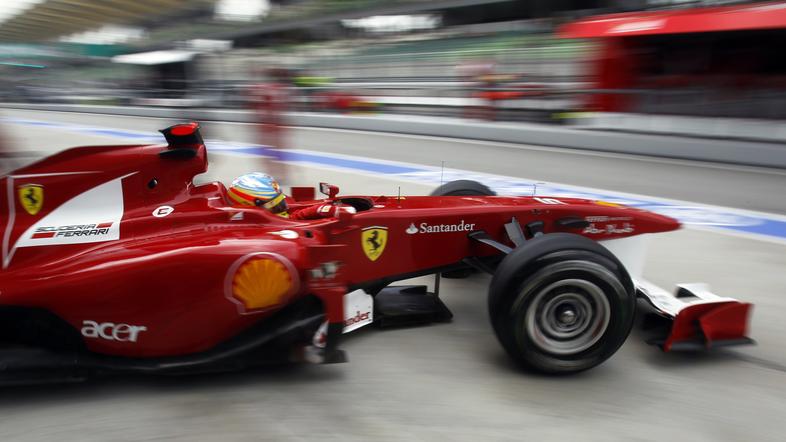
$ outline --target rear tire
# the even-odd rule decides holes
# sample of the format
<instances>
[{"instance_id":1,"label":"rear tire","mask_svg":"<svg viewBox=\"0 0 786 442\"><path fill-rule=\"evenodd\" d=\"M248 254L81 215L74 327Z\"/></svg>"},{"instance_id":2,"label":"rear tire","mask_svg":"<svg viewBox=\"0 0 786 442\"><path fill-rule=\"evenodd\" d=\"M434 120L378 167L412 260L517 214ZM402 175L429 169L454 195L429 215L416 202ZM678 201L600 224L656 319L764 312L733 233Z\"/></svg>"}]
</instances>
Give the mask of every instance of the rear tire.
<instances>
[{"instance_id":1,"label":"rear tire","mask_svg":"<svg viewBox=\"0 0 786 442\"><path fill-rule=\"evenodd\" d=\"M635 315L635 292L633 284L624 267L614 255L595 241L574 234L554 233L537 237L511 252L500 264L491 282L489 292L489 308L491 320L496 336L511 358L524 368L552 374L569 374L589 369L603 362L615 353L630 333Z\"/></svg>"},{"instance_id":2,"label":"rear tire","mask_svg":"<svg viewBox=\"0 0 786 442\"><path fill-rule=\"evenodd\" d=\"M430 193L431 196L494 196L497 194L488 187L481 183L471 180L456 180L443 184Z\"/></svg>"}]
</instances>

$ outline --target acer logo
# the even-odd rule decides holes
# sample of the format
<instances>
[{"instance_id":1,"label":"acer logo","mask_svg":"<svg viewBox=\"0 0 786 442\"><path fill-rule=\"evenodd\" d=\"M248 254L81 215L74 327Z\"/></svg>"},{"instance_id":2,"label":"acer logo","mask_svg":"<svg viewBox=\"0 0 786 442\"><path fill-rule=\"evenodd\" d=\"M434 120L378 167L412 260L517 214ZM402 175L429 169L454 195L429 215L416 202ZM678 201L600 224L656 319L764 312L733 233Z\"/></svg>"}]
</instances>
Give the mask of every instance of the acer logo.
<instances>
[{"instance_id":1,"label":"acer logo","mask_svg":"<svg viewBox=\"0 0 786 442\"><path fill-rule=\"evenodd\" d=\"M140 332L146 331L146 326L137 326L125 324L117 324L109 322L99 324L95 321L85 320L82 327L81 332L84 337L91 338L99 338L112 341L125 342L136 342Z\"/></svg>"}]
</instances>

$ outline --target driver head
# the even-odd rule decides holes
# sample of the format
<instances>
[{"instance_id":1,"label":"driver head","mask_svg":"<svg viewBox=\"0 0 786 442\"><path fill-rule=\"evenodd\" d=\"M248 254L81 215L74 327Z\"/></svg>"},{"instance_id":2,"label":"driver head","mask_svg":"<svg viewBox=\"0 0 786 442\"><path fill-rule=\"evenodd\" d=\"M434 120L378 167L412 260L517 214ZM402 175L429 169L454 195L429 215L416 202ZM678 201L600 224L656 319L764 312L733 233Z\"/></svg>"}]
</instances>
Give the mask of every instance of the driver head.
<instances>
[{"instance_id":1,"label":"driver head","mask_svg":"<svg viewBox=\"0 0 786 442\"><path fill-rule=\"evenodd\" d=\"M255 206L264 208L277 215L286 217L288 216L287 209L286 197L281 190L277 181L272 177L266 174L258 172L254 172L242 175L233 181L228 191L228 194L233 204L237 206Z\"/></svg>"}]
</instances>

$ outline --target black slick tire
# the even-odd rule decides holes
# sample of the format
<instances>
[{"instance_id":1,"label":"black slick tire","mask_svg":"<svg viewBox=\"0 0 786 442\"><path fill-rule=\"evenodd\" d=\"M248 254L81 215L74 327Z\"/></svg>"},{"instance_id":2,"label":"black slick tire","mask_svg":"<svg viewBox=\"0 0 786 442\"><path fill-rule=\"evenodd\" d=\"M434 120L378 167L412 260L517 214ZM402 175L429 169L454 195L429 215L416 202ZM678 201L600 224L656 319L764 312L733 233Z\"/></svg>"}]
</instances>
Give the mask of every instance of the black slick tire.
<instances>
[{"instance_id":1,"label":"black slick tire","mask_svg":"<svg viewBox=\"0 0 786 442\"><path fill-rule=\"evenodd\" d=\"M578 235L565 233L555 233L535 237L510 253L499 265L490 285L488 299L490 318L497 338L511 358L523 368L550 374L570 374L594 367L612 356L626 340L634 321L636 300L634 286L622 263L608 250L596 242Z\"/></svg>"}]
</instances>

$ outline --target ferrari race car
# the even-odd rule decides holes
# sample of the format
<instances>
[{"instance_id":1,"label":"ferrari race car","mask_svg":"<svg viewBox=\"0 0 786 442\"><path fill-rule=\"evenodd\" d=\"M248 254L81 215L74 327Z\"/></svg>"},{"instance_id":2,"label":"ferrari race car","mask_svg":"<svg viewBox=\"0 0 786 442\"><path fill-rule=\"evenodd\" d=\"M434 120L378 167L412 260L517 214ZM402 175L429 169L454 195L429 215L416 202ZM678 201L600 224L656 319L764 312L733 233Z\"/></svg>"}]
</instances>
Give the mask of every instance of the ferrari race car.
<instances>
[{"instance_id":1,"label":"ferrari race car","mask_svg":"<svg viewBox=\"0 0 786 442\"><path fill-rule=\"evenodd\" d=\"M207 170L206 148L195 122L164 128L166 145L97 146L72 148L2 176L2 269L0 283L0 383L22 383L69 380L116 373L177 374L241 369L265 363L297 360L320 364L346 361L340 345L342 334L373 323L383 326L407 326L449 320L452 315L439 297L440 276L463 277L474 271L491 273L487 304L493 329L504 350L522 367L549 373L573 373L596 366L616 352L631 331L638 303L669 321L670 327L652 342L667 350L745 342L750 304L713 295L702 285L682 285L675 297L640 278L642 258L637 247L643 234L673 231L680 223L666 216L606 202L566 198L496 196L480 182L457 181L441 185L432 196L340 196L338 187L321 183L322 200L311 187L292 188L291 209L317 204L339 206L332 217L314 220L291 220L258 207L233 207L221 182L194 185L193 177ZM389 285L395 281L435 274L435 287Z\"/></svg>"}]
</instances>

